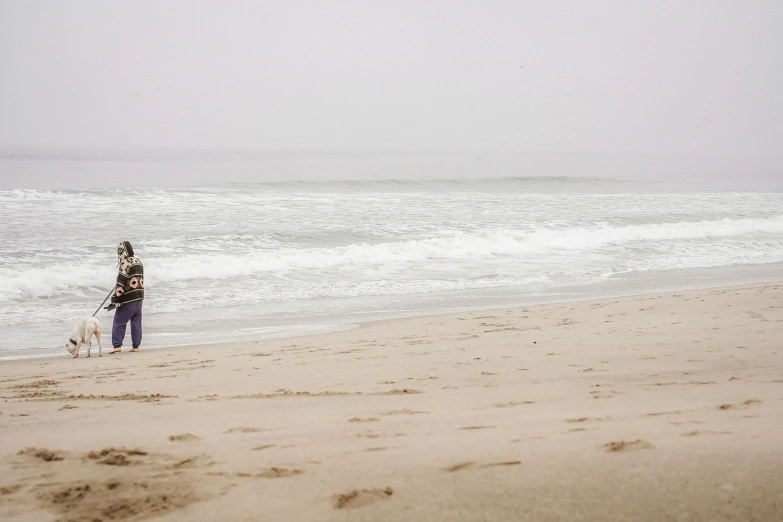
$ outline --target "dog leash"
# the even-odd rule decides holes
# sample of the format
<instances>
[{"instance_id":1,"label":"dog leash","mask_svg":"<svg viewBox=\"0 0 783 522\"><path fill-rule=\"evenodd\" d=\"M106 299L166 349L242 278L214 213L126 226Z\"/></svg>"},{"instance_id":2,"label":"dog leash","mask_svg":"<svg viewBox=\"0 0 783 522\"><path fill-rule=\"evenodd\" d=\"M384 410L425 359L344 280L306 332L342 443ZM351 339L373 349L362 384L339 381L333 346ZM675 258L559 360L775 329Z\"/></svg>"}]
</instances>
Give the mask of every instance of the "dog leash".
<instances>
[{"instance_id":1,"label":"dog leash","mask_svg":"<svg viewBox=\"0 0 783 522\"><path fill-rule=\"evenodd\" d=\"M113 288L106 297L98 308L92 315L92 317L94 317L105 303L111 296L115 289Z\"/></svg>"}]
</instances>

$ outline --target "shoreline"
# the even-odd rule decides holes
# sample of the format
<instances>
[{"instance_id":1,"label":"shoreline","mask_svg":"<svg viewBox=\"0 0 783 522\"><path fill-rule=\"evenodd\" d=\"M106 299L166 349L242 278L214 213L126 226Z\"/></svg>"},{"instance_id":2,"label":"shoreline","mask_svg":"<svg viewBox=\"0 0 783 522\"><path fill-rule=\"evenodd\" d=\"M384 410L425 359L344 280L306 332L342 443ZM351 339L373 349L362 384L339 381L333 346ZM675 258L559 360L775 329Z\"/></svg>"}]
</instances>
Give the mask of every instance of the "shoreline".
<instances>
[{"instance_id":1,"label":"shoreline","mask_svg":"<svg viewBox=\"0 0 783 522\"><path fill-rule=\"evenodd\" d=\"M636 292L606 295L599 297L587 297L577 296L572 299L559 300L555 297L541 301L535 301L528 304L515 304L508 306L492 306L466 307L455 310L437 311L430 313L414 313L410 315L395 316L394 312L388 312L392 316L362 321L334 324L321 332L263 337L244 340L194 344L190 343L150 347L145 350L164 351L196 348L201 347L215 347L285 340L296 340L305 338L320 337L363 328L366 325L391 321L403 321L412 319L448 316L462 313L499 312L521 308L533 308L575 303L588 303L614 299L623 299L644 296L662 296L677 293L684 293L728 289L740 289L771 285L783 284L783 278L743 284L708 286L699 286L686 289L676 289L663 291L642 289ZM71 357L64 349L62 354L52 354L0 357L0 365L20 361L35 361ZM110 339L111 329L109 325L105 339ZM130 335L129 330L126 334L126 341ZM106 351L111 350L110 342ZM381 316L386 314L376 313Z\"/></svg>"}]
</instances>

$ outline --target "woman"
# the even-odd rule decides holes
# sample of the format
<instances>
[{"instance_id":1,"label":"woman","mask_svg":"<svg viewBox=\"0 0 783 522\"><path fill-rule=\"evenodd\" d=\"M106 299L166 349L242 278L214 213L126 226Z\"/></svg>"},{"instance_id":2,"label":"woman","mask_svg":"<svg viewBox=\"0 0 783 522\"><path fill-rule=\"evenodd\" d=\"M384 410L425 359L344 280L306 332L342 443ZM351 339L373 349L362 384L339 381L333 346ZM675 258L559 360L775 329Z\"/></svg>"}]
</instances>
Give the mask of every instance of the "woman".
<instances>
[{"instance_id":1,"label":"woman","mask_svg":"<svg viewBox=\"0 0 783 522\"><path fill-rule=\"evenodd\" d=\"M143 266L140 260L134 256L134 252L130 242L124 241L117 246L118 260L118 274L115 289L111 299L111 305L108 309L116 308L113 324L112 335L113 350L107 352L111 354L121 352L128 320L131 324L132 352L138 352L142 337L142 305L144 297L144 285Z\"/></svg>"}]
</instances>

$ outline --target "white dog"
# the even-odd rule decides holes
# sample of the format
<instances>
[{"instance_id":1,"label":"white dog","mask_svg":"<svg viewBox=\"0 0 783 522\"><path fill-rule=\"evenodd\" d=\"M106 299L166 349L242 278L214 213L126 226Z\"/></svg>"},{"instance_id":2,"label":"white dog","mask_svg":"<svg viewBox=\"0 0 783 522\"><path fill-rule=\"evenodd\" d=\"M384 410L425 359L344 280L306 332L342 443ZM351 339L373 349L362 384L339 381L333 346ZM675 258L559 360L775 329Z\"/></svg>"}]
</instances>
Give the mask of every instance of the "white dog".
<instances>
[{"instance_id":1,"label":"white dog","mask_svg":"<svg viewBox=\"0 0 783 522\"><path fill-rule=\"evenodd\" d=\"M90 357L92 335L96 337L99 347L99 356L102 356L101 333L101 329L99 321L93 317L89 317L82 320L76 327L72 333L68 343L64 346L72 354L74 358L78 357L82 343L86 343L87 347L87 357Z\"/></svg>"}]
</instances>

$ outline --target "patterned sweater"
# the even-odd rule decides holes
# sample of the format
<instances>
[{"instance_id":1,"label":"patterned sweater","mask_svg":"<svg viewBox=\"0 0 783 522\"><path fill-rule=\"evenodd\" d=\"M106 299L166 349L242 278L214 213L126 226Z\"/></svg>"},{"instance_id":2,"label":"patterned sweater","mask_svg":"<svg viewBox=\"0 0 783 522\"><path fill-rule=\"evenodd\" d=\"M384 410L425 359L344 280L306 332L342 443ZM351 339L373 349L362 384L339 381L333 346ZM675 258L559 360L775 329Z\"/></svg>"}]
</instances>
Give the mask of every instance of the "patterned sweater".
<instances>
[{"instance_id":1,"label":"patterned sweater","mask_svg":"<svg viewBox=\"0 0 783 522\"><path fill-rule=\"evenodd\" d=\"M110 302L120 305L144 299L144 285L143 266L141 262L134 254L131 244L127 241L124 241L117 246L119 265L119 269L115 289Z\"/></svg>"}]
</instances>

